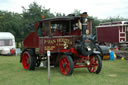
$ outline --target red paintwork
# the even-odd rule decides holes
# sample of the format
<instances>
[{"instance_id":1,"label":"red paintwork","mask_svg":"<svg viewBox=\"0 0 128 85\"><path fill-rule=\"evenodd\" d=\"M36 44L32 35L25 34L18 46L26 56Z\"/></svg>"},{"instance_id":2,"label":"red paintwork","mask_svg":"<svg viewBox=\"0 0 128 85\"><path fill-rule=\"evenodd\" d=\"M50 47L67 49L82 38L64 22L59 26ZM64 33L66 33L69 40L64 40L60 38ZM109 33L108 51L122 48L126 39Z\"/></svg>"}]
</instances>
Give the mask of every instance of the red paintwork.
<instances>
[{"instance_id":1,"label":"red paintwork","mask_svg":"<svg viewBox=\"0 0 128 85\"><path fill-rule=\"evenodd\" d=\"M77 30L73 30L71 34L74 35L81 35L81 30L79 29L75 29Z\"/></svg>"},{"instance_id":2,"label":"red paintwork","mask_svg":"<svg viewBox=\"0 0 128 85\"><path fill-rule=\"evenodd\" d=\"M70 66L69 68L69 62L66 57L62 57L60 61L59 68L60 66L60 70L62 74L67 75L69 71Z\"/></svg>"},{"instance_id":3,"label":"red paintwork","mask_svg":"<svg viewBox=\"0 0 128 85\"><path fill-rule=\"evenodd\" d=\"M89 34L92 34L92 19L89 19L87 23L87 29L89 30Z\"/></svg>"},{"instance_id":4,"label":"red paintwork","mask_svg":"<svg viewBox=\"0 0 128 85\"><path fill-rule=\"evenodd\" d=\"M79 55L75 49L73 48L69 49L63 49L59 51L63 53L68 53L68 52L72 53L76 56L79 56L79 59L76 61L74 61L74 68L81 68L88 67L90 72L95 72L96 70L97 65L98 67L97 58L93 56L83 56ZM77 66L77 62L83 63L84 61L85 60L89 60L90 64L88 65L80 65L82 64L78 65ZM61 62L61 64L62 64L62 63ZM61 68L62 70L62 67Z\"/></svg>"},{"instance_id":5,"label":"red paintwork","mask_svg":"<svg viewBox=\"0 0 128 85\"><path fill-rule=\"evenodd\" d=\"M38 48L39 46L39 37L35 32L31 32L24 40L24 48Z\"/></svg>"},{"instance_id":6,"label":"red paintwork","mask_svg":"<svg viewBox=\"0 0 128 85\"><path fill-rule=\"evenodd\" d=\"M15 49L13 47L10 51L11 55L14 55L15 53Z\"/></svg>"},{"instance_id":7,"label":"red paintwork","mask_svg":"<svg viewBox=\"0 0 128 85\"><path fill-rule=\"evenodd\" d=\"M88 23L84 21L87 19L87 14L86 12L82 14L81 17L69 17L71 16L65 17L60 17L48 19L44 19L36 24L35 25L35 31L30 33L29 34L24 40L24 49L25 49L21 55L21 59L24 69L30 69L30 66L35 64L36 63L36 66L42 61L48 58L46 54L48 50L51 52L50 60L51 64L55 65L59 63L60 70L62 74L67 75L73 72L73 67L76 68L81 68L86 67L88 68L90 72L95 72L97 65L98 67L97 60L93 57L95 56L83 56L77 52L76 47L76 42L77 40L81 40L82 36L82 31L83 30L84 33L86 30L84 30L85 27L89 30L89 34L91 34L92 30L92 21L90 20L89 19ZM82 30L79 28L80 25L76 27L77 23L78 24L80 23L77 21L81 21L82 27ZM32 54L30 57L30 54L28 50L33 50L31 51L34 56ZM29 62L32 60L36 62L35 63L33 62ZM66 56L62 55L65 54L70 55L68 56L64 55ZM86 40L86 42L91 42L88 40ZM33 59L30 58L33 57L37 59ZM86 23L88 24L85 26ZM33 48L35 49L30 49ZM71 56L70 58L68 57ZM58 25L59 24L61 25Z\"/></svg>"},{"instance_id":8,"label":"red paintwork","mask_svg":"<svg viewBox=\"0 0 128 85\"><path fill-rule=\"evenodd\" d=\"M39 36L37 34L37 29L39 25L39 23L36 23L35 26L35 32L28 33L30 34L25 38L23 44L24 42L24 48L39 48Z\"/></svg>"},{"instance_id":9,"label":"red paintwork","mask_svg":"<svg viewBox=\"0 0 128 85\"><path fill-rule=\"evenodd\" d=\"M49 50L52 52L50 53L58 52L62 52L64 50L65 52L68 48L69 51L72 49L69 50L69 48L72 48L75 46L75 41L79 39L81 37L79 36L73 36L75 37L71 36L58 36L60 37L56 36L58 37L55 36L51 37L40 37L39 40L39 44L40 54L48 52L46 51ZM64 43L65 41L68 46L69 47L66 49L64 49Z\"/></svg>"},{"instance_id":10,"label":"red paintwork","mask_svg":"<svg viewBox=\"0 0 128 85\"><path fill-rule=\"evenodd\" d=\"M96 71L98 66L98 62L97 58L93 56L89 56L89 59L88 58L87 56L85 60L90 60L88 61L91 63L88 65L79 65L75 64L74 67L75 68L81 68L88 67L89 72L95 72Z\"/></svg>"},{"instance_id":11,"label":"red paintwork","mask_svg":"<svg viewBox=\"0 0 128 85\"><path fill-rule=\"evenodd\" d=\"M70 49L61 49L60 52L63 53L67 53L71 51Z\"/></svg>"},{"instance_id":12,"label":"red paintwork","mask_svg":"<svg viewBox=\"0 0 128 85\"><path fill-rule=\"evenodd\" d=\"M96 29L97 33L97 40L102 43L104 42L111 43L127 43L128 35L127 37L128 32L127 34L128 30L127 32L128 28L128 25L123 23L122 21L117 21L119 22L112 22L102 23L98 26L97 27Z\"/></svg>"},{"instance_id":13,"label":"red paintwork","mask_svg":"<svg viewBox=\"0 0 128 85\"><path fill-rule=\"evenodd\" d=\"M125 38L120 38L120 41L125 41Z\"/></svg>"},{"instance_id":14,"label":"red paintwork","mask_svg":"<svg viewBox=\"0 0 128 85\"><path fill-rule=\"evenodd\" d=\"M63 53L72 53L77 56L80 56L76 50L75 48L70 48L72 49L61 49L60 52Z\"/></svg>"},{"instance_id":15,"label":"red paintwork","mask_svg":"<svg viewBox=\"0 0 128 85\"><path fill-rule=\"evenodd\" d=\"M125 36L125 33L121 33L120 36L123 37Z\"/></svg>"},{"instance_id":16,"label":"red paintwork","mask_svg":"<svg viewBox=\"0 0 128 85\"><path fill-rule=\"evenodd\" d=\"M97 30L97 40L100 42L106 42L115 43L119 42L119 36L118 38L119 34L119 27L115 26L116 27L98 27Z\"/></svg>"},{"instance_id":17,"label":"red paintwork","mask_svg":"<svg viewBox=\"0 0 128 85\"><path fill-rule=\"evenodd\" d=\"M29 69L30 65L30 57L28 53L24 53L22 57L22 64L25 70L26 68L26 70Z\"/></svg>"},{"instance_id":18,"label":"red paintwork","mask_svg":"<svg viewBox=\"0 0 128 85\"><path fill-rule=\"evenodd\" d=\"M83 68L87 67L89 70L89 72L95 72L96 71L98 66L98 62L97 58L93 56L90 56L86 57L88 56L83 56L79 55L75 49L73 48L69 49L66 49L60 50L60 52L67 53L69 52L75 54L73 55L79 56L79 59L75 62L74 60L74 68ZM66 75L69 70L69 63L67 59L66 58L62 58L60 64L60 69L62 74ZM82 63L85 61L83 60L87 60L91 63L88 65L84 64L86 65L83 64L79 64L78 66L77 62ZM63 64L65 64L65 67L63 67Z\"/></svg>"},{"instance_id":19,"label":"red paintwork","mask_svg":"<svg viewBox=\"0 0 128 85\"><path fill-rule=\"evenodd\" d=\"M98 62L97 57L91 56L89 62L90 60L90 64L88 68L89 70L89 72L95 72L97 68L98 64Z\"/></svg>"}]
</instances>

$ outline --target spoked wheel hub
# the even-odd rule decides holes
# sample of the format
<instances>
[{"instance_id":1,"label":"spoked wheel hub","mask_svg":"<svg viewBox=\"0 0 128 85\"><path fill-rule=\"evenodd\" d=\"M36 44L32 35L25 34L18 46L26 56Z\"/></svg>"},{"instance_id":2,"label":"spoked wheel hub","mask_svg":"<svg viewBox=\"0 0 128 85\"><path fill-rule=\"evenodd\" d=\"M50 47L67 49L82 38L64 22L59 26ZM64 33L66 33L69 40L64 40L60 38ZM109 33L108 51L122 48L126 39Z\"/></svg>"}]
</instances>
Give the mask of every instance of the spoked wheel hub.
<instances>
[{"instance_id":1,"label":"spoked wheel hub","mask_svg":"<svg viewBox=\"0 0 128 85\"><path fill-rule=\"evenodd\" d=\"M89 71L91 72L95 72L98 65L97 58L93 56L92 58L91 56L91 63L89 67Z\"/></svg>"},{"instance_id":2,"label":"spoked wheel hub","mask_svg":"<svg viewBox=\"0 0 128 85\"><path fill-rule=\"evenodd\" d=\"M98 74L101 70L102 66L102 61L99 55L94 55L96 56L90 56L90 65L88 67L89 72L94 73L94 72Z\"/></svg>"},{"instance_id":3,"label":"spoked wheel hub","mask_svg":"<svg viewBox=\"0 0 128 85\"><path fill-rule=\"evenodd\" d=\"M68 62L67 58L63 57L60 62L60 69L62 73L62 74L66 75L69 71L69 60Z\"/></svg>"},{"instance_id":4,"label":"spoked wheel hub","mask_svg":"<svg viewBox=\"0 0 128 85\"><path fill-rule=\"evenodd\" d=\"M34 70L35 68L35 57L32 50L26 50L28 51L24 51L22 54L22 64L24 69L29 70Z\"/></svg>"},{"instance_id":5,"label":"spoked wheel hub","mask_svg":"<svg viewBox=\"0 0 128 85\"><path fill-rule=\"evenodd\" d=\"M73 62L73 61L71 57L69 56L62 56L62 58L60 60L60 65L59 63L60 70L63 75L71 75L73 71L73 65L74 67Z\"/></svg>"},{"instance_id":6,"label":"spoked wheel hub","mask_svg":"<svg viewBox=\"0 0 128 85\"><path fill-rule=\"evenodd\" d=\"M30 57L28 53L26 52L25 52L22 57L22 64L24 68L25 69L29 69L30 63Z\"/></svg>"},{"instance_id":7,"label":"spoked wheel hub","mask_svg":"<svg viewBox=\"0 0 128 85\"><path fill-rule=\"evenodd\" d=\"M64 69L66 66L64 62L63 67Z\"/></svg>"}]
</instances>

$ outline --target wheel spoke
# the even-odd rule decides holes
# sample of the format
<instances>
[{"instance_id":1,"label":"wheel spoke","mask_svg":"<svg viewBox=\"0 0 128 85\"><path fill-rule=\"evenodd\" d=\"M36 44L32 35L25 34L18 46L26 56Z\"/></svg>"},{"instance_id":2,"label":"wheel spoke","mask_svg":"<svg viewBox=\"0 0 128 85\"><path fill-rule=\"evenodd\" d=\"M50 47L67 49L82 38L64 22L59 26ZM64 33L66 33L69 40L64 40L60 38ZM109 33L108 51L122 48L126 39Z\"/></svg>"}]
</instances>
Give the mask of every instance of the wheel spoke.
<instances>
[{"instance_id":1,"label":"wheel spoke","mask_svg":"<svg viewBox=\"0 0 128 85\"><path fill-rule=\"evenodd\" d=\"M30 56L26 53L24 53L22 57L22 62L24 69L28 69L30 65Z\"/></svg>"},{"instance_id":2,"label":"wheel spoke","mask_svg":"<svg viewBox=\"0 0 128 85\"><path fill-rule=\"evenodd\" d=\"M63 56L60 61L60 70L62 74L67 75L68 75L70 68L70 63L68 59L66 58L68 57Z\"/></svg>"},{"instance_id":3,"label":"wheel spoke","mask_svg":"<svg viewBox=\"0 0 128 85\"><path fill-rule=\"evenodd\" d=\"M94 56L95 60L94 62L96 63L97 62L97 58L95 57Z\"/></svg>"},{"instance_id":4,"label":"wheel spoke","mask_svg":"<svg viewBox=\"0 0 128 85\"><path fill-rule=\"evenodd\" d=\"M91 72L95 72L98 65L97 63L97 59L96 56L92 56L90 61L91 63L90 64L89 71Z\"/></svg>"},{"instance_id":5,"label":"wheel spoke","mask_svg":"<svg viewBox=\"0 0 128 85\"><path fill-rule=\"evenodd\" d=\"M94 67L90 67L90 72L92 72L93 68Z\"/></svg>"}]
</instances>

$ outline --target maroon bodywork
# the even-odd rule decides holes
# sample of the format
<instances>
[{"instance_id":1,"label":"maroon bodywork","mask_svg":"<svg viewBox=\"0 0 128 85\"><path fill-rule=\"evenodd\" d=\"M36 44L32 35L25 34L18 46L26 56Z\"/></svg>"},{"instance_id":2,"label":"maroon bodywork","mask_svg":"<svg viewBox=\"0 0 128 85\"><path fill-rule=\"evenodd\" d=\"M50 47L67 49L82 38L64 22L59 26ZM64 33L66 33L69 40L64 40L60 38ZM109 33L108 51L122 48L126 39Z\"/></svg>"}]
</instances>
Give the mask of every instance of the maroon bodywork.
<instances>
[{"instance_id":1,"label":"maroon bodywork","mask_svg":"<svg viewBox=\"0 0 128 85\"><path fill-rule=\"evenodd\" d=\"M24 42L24 48L39 48L39 36L34 32L32 32L25 38L23 44Z\"/></svg>"},{"instance_id":2,"label":"maroon bodywork","mask_svg":"<svg viewBox=\"0 0 128 85\"><path fill-rule=\"evenodd\" d=\"M100 27L98 28L97 29L97 40L100 42L112 42L110 43L114 42L115 43L119 42L119 36L118 38L119 34L118 30L119 32L118 27L103 27L105 28Z\"/></svg>"},{"instance_id":3,"label":"maroon bodywork","mask_svg":"<svg viewBox=\"0 0 128 85\"><path fill-rule=\"evenodd\" d=\"M91 40L88 40L89 38L86 39L84 38L86 30L86 27L90 27L92 25L88 23L88 26L86 26L86 22L87 14L83 14L82 17L68 16L64 17L60 17L48 19L43 19L43 20L38 22L35 26L35 31L28 34L28 35L24 40L24 50L21 54L21 58L20 61L21 61L24 68L25 69L34 70L36 65L37 67L40 65L41 61L43 61L47 60L47 51L50 51L51 53L50 59L50 63L56 66L57 65L59 64L60 70L62 74L67 75L71 75L73 71L73 68L78 68L87 67L90 73L91 72L99 73L101 69L102 65L101 59L99 55L93 52L93 48L95 47L91 48L91 47L93 44L93 42L91 42L90 43ZM88 45L86 46L84 48L84 45ZM82 27L82 30L79 28ZM88 28L90 31L92 30ZM87 42L85 41L89 41Z\"/></svg>"},{"instance_id":4,"label":"maroon bodywork","mask_svg":"<svg viewBox=\"0 0 128 85\"><path fill-rule=\"evenodd\" d=\"M68 44L68 48L72 48L70 47L74 48L75 44L75 41L80 39L81 35L81 30L79 29L73 30L70 32L66 34L62 35L62 33L56 30L56 31L55 33L51 33L51 28L49 28L49 34L46 36L45 34L41 33L43 35L40 37L37 32L38 27L41 22L40 22L36 24L35 27L35 32L32 32L25 38L23 44L24 42L24 48L34 48L39 49L37 53L43 54L41 53L46 53L47 50L49 50L54 53L55 52L60 52L61 49L64 49L64 43ZM64 18L58 18L54 20L56 21L61 20L65 21L70 20L70 18L62 19ZM51 22L52 20L52 22L55 21L51 19L51 20L48 21ZM48 19L41 21L44 22L42 21L47 21L47 20ZM71 17L71 20L75 20L73 19Z\"/></svg>"},{"instance_id":5,"label":"maroon bodywork","mask_svg":"<svg viewBox=\"0 0 128 85\"><path fill-rule=\"evenodd\" d=\"M96 30L97 34L97 38L98 42L104 43L102 42L113 43L127 43L128 41L128 25L121 22L114 22L112 23L103 23L98 26L97 26Z\"/></svg>"}]
</instances>

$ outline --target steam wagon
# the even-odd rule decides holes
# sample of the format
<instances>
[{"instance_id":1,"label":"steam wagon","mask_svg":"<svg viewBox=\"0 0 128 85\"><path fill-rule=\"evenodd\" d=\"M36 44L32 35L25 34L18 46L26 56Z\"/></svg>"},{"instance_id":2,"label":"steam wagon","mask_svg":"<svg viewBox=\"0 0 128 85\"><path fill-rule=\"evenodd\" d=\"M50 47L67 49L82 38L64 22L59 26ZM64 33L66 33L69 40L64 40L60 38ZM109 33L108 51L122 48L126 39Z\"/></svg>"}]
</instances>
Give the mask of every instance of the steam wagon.
<instances>
[{"instance_id":1,"label":"steam wagon","mask_svg":"<svg viewBox=\"0 0 128 85\"><path fill-rule=\"evenodd\" d=\"M128 43L128 21L118 21L116 22L112 22L100 23L99 26L96 27L97 35L97 40L102 43L104 42L111 43L120 43L118 44L124 43Z\"/></svg>"},{"instance_id":2,"label":"steam wagon","mask_svg":"<svg viewBox=\"0 0 128 85\"><path fill-rule=\"evenodd\" d=\"M60 72L64 75L70 75L73 73L73 69L76 68L87 68L89 72L98 74L99 73L100 73L102 66L102 61L100 56L100 52L98 50L98 46L95 45L95 40L91 37L88 34L87 27L87 23L88 19L87 16L87 12L85 12L79 16L71 16L58 17L46 19L44 19L35 24L35 31L28 34L28 36L24 39L23 46L24 44L24 49L21 54L20 58L20 62L22 63L24 69L29 70L33 70L36 68L34 67L39 67L41 62L46 61L47 61L47 51L50 51L51 53L50 60L50 64L55 66L59 66Z\"/></svg>"}]
</instances>

